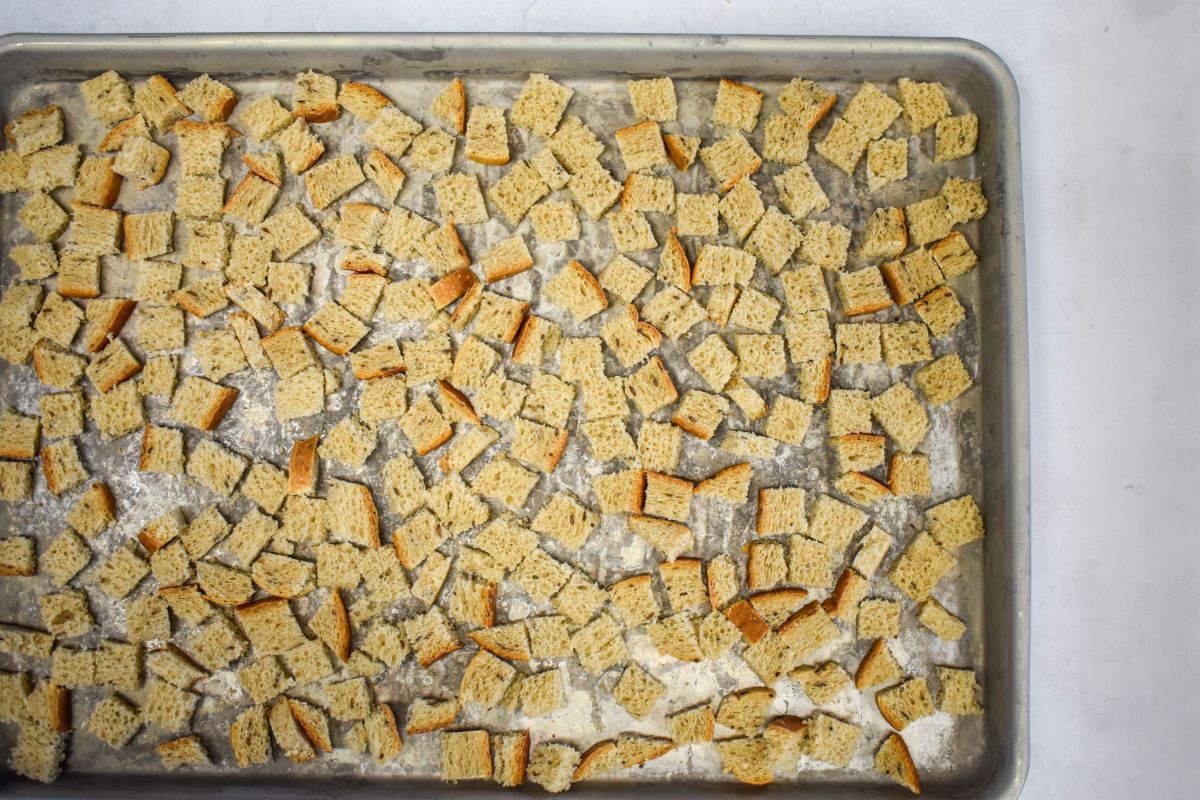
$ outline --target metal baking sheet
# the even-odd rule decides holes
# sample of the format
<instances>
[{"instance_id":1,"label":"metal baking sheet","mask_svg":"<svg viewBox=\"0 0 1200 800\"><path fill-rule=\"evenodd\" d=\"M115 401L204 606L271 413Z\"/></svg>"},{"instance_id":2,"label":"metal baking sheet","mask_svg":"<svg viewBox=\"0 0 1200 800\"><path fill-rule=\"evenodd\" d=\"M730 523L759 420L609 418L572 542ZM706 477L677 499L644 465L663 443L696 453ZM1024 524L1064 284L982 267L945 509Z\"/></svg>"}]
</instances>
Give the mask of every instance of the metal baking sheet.
<instances>
[{"instance_id":1,"label":"metal baking sheet","mask_svg":"<svg viewBox=\"0 0 1200 800\"><path fill-rule=\"evenodd\" d=\"M950 174L983 178L990 214L963 229L981 256L981 266L953 285L970 307L968 322L949 345L962 353L979 386L950 409L936 409L926 448L935 456L934 499L974 492L984 510L988 539L959 553L962 562L936 593L967 620L969 634L954 645L916 636L910 607L896 655L924 675L938 663L979 667L986 713L981 717L926 719L904 731L928 796L1015 797L1027 765L1028 539L1029 535L1026 337L1017 92L1008 68L986 48L961 40L773 37L586 35L241 35L51 37L18 35L0 38L0 110L6 120L26 107L57 101L67 111L69 141L92 143L99 131L82 114L76 82L111 68L135 80L159 71L179 83L203 71L231 84L243 99L268 91L286 101L293 73L309 68L378 85L405 111L422 119L435 92L453 74L467 81L469 101L509 106L529 71L546 72L577 91L569 107L609 143L602 159L619 177L624 171L610 133L631 122L624 85L627 78L671 75L680 95L680 122L664 128L713 138L707 115L719 76L735 77L767 92L762 118L775 110L774 95L787 80L799 74L836 89L842 103L863 79L891 85L901 75L936 80L948 87L956 113L969 109L980 116L979 153L950 167ZM496 786L439 784L435 737L409 737L399 760L382 768L342 750L302 766L281 758L260 769L163 772L151 746L166 736L144 731L126 751L114 753L87 734L74 735L66 772L48 787L0 776L3 789L32 796L235 795L250 791L267 796L492 794ZM624 729L663 735L661 714L757 681L741 662L686 664L657 656L642 634L631 635L630 650L679 694L640 724L615 709L607 695L617 675L610 671L597 683L575 665L569 668L568 708L542 720L510 719L496 711L467 710L458 721L499 730L528 725L536 742L554 735L581 748ZM205 490L174 480L105 467L137 456L136 436L103 446L91 429L80 446L92 471L112 483L122 513L118 524L94 544L98 560L150 518L177 505L194 512L213 500ZM803 792L812 796L901 796L905 791L872 772L871 755L885 733L870 697L855 694L826 709L863 725L867 735L847 771L808 761L760 793ZM692 747L602 781L577 784L572 791L599 794L648 789L679 796L745 790L720 773L713 749ZM226 380L244 393L216 438L238 451L282 465L292 439L318 430L315 421L278 427L260 397L271 386L266 374L241 373ZM870 196L815 154L808 159L834 204L828 218L857 230L875 206L902 205L937 191L941 178L929 169L930 131L911 152L910 180ZM829 460L822 423L815 420L807 441L765 466L757 462L755 485L799 484L815 491L828 488ZM605 585L646 565L648 552L629 540L619 520L607 519L582 552L569 558ZM585 219L582 239L567 246L538 247L536 269L503 287L515 297L533 299L541 275L574 256L598 270L612 250L605 228ZM410 661L376 685L377 695L402 713L409 700L455 680L468 654L461 652L424 674ZM60 529L71 497L55 500L38 480L34 504L0 507L0 531L37 536L43 547ZM740 509L730 520L696 502L691 520L701 557L734 550L746 540L753 508ZM231 681L210 680L195 723L218 762L230 762L223 732L238 690ZM577 433L553 481L542 480L541 495L562 487L587 497L590 476L580 460L586 446ZM302 321L337 285L325 241L294 259L316 264L313 303L291 310L290 322ZM39 577L17 593L7 580L0 596L0 619L37 623L35 596L46 588ZM28 413L37 411L33 378L6 365L0 369L0 400ZM361 472L330 466L325 474L367 482L381 498L379 468L400 436L385 427L379 448ZM834 385L882 390L899 374L881 367L835 369ZM888 502L878 520L904 544L921 519L914 503ZM398 203L434 217L432 191L412 172ZM663 351L681 389L700 385L678 360L698 339L700 329ZM477 255L508 232L495 218L486 225L462 228L468 249ZM171 206L167 185L121 198L127 212ZM781 682L774 712L806 715L813 709L802 692ZM347 114L338 123L317 127L320 137L350 149L360 134ZM867 644L850 636L825 653L852 669ZM356 392L348 379L323 421L326 427L355 407ZM97 620L121 631L121 610L92 591ZM710 191L708 178L697 168L675 178L678 191ZM704 477L715 465L684 446L685 477ZM3 197L0 233L7 244L13 236L17 199ZM455 167L478 173L486 186L507 169L474 165L458 156ZM370 340L412 336L418 329L377 324ZM77 727L101 691L76 692ZM537 152L537 142L514 130L514 154ZM522 614L520 592L502 592L502 608ZM296 180L276 205L302 199ZM236 156L226 155L225 177L237 181ZM247 507L245 499L221 506L233 518ZM885 579L874 580L872 594L895 594ZM7 284L15 269L6 258L0 278ZM149 416L161 420L163 408L151 402ZM396 521L381 507L385 532ZM759 180L768 201L774 198L769 181ZM652 219L660 242L666 226ZM762 177L781 168L767 163Z\"/></svg>"}]
</instances>

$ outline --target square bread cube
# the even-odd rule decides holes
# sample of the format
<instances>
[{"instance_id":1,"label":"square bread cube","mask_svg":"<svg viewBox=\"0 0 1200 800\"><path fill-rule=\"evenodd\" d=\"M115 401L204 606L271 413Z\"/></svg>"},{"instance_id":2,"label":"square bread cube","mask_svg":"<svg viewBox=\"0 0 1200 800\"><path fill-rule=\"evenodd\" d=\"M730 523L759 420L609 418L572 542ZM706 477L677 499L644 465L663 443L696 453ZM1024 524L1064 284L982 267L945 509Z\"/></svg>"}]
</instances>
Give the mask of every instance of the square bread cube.
<instances>
[{"instance_id":1,"label":"square bread cube","mask_svg":"<svg viewBox=\"0 0 1200 800\"><path fill-rule=\"evenodd\" d=\"M610 234L618 251L623 252L637 252L654 249L657 245L652 229L644 214L632 210L622 209L609 212L606 217Z\"/></svg>"},{"instance_id":2,"label":"square bread cube","mask_svg":"<svg viewBox=\"0 0 1200 800\"><path fill-rule=\"evenodd\" d=\"M762 163L762 159L740 132L724 138L711 145L700 149L699 154L709 174L721 192L729 191L739 180L757 171ZM758 110L754 110L754 121L756 125Z\"/></svg>"},{"instance_id":3,"label":"square bread cube","mask_svg":"<svg viewBox=\"0 0 1200 800\"><path fill-rule=\"evenodd\" d=\"M940 120L951 115L951 111L943 87L937 82L918 82L906 77L898 80L898 95L905 119L911 131L914 135L936 124Z\"/></svg>"},{"instance_id":4,"label":"square bread cube","mask_svg":"<svg viewBox=\"0 0 1200 800\"><path fill-rule=\"evenodd\" d=\"M764 124L764 135L763 156L768 160L792 166L804 163L808 153L809 145L808 129L802 121L787 114L777 114L769 116Z\"/></svg>"},{"instance_id":5,"label":"square bread cube","mask_svg":"<svg viewBox=\"0 0 1200 800\"><path fill-rule=\"evenodd\" d=\"M905 179L908 175L908 141L899 139L883 138L870 142L867 148L867 161L866 165L868 188L874 191L897 181Z\"/></svg>"},{"instance_id":6,"label":"square bread cube","mask_svg":"<svg viewBox=\"0 0 1200 800\"><path fill-rule=\"evenodd\" d=\"M872 414L900 449L911 453L924 438L929 428L928 414L913 391L905 383L896 383L891 388L870 399Z\"/></svg>"},{"instance_id":7,"label":"square bread cube","mask_svg":"<svg viewBox=\"0 0 1200 800\"><path fill-rule=\"evenodd\" d=\"M581 234L579 218L574 204L568 200L550 200L538 203L531 207L529 214L534 230L535 236L539 242L548 243L577 240Z\"/></svg>"},{"instance_id":8,"label":"square bread cube","mask_svg":"<svg viewBox=\"0 0 1200 800\"><path fill-rule=\"evenodd\" d=\"M755 226L745 244L745 249L759 258L770 270L772 274L779 274L804 239L800 230L788 216L773 206L767 208Z\"/></svg>"},{"instance_id":9,"label":"square bread cube","mask_svg":"<svg viewBox=\"0 0 1200 800\"><path fill-rule=\"evenodd\" d=\"M771 536L780 534L805 533L808 529L805 507L806 491L797 487L780 487L778 488L760 488L758 496L758 508L756 520L756 532L761 536Z\"/></svg>"},{"instance_id":10,"label":"square bread cube","mask_svg":"<svg viewBox=\"0 0 1200 800\"><path fill-rule=\"evenodd\" d=\"M646 120L634 125L619 129L614 134L627 170L630 173L652 169L657 166L666 164L668 160L663 142L661 129L656 121Z\"/></svg>"},{"instance_id":11,"label":"square bread cube","mask_svg":"<svg viewBox=\"0 0 1200 800\"><path fill-rule=\"evenodd\" d=\"M137 708L115 693L98 702L93 709L87 721L87 730L113 749L121 749L131 741L142 725L142 719Z\"/></svg>"},{"instance_id":12,"label":"square bread cube","mask_svg":"<svg viewBox=\"0 0 1200 800\"><path fill-rule=\"evenodd\" d=\"M824 221L806 222L804 229L804 238L800 248L802 257L808 262L829 270L839 270L845 267L850 243L850 230L842 226Z\"/></svg>"},{"instance_id":13,"label":"square bread cube","mask_svg":"<svg viewBox=\"0 0 1200 800\"><path fill-rule=\"evenodd\" d=\"M829 200L810 168L806 163L791 168L775 176L774 180L780 202L796 220L803 220L810 214L826 210L830 205Z\"/></svg>"},{"instance_id":14,"label":"square bread cube","mask_svg":"<svg viewBox=\"0 0 1200 800\"><path fill-rule=\"evenodd\" d=\"M766 435L781 442L797 446L802 444L809 428L813 411L810 404L782 394L777 394L772 401L769 414L762 430Z\"/></svg>"},{"instance_id":15,"label":"square bread cube","mask_svg":"<svg viewBox=\"0 0 1200 800\"><path fill-rule=\"evenodd\" d=\"M908 243L908 234L904 210L900 208L880 208L874 210L868 219L859 252L862 257L871 261L898 258L904 251Z\"/></svg>"},{"instance_id":16,"label":"square bread cube","mask_svg":"<svg viewBox=\"0 0 1200 800\"><path fill-rule=\"evenodd\" d=\"M83 432L84 403L81 391L45 394L39 398L39 406L42 434L49 440L78 435Z\"/></svg>"},{"instance_id":17,"label":"square bread cube","mask_svg":"<svg viewBox=\"0 0 1200 800\"><path fill-rule=\"evenodd\" d=\"M678 109L674 85L672 79L668 77L627 81L627 87L634 113L637 118L665 122L677 120Z\"/></svg>"},{"instance_id":18,"label":"square bread cube","mask_svg":"<svg viewBox=\"0 0 1200 800\"><path fill-rule=\"evenodd\" d=\"M955 556L946 550L927 532L922 532L914 538L893 565L888 575L892 583L911 599L918 602L927 600L933 589L940 580L957 562Z\"/></svg>"},{"instance_id":19,"label":"square bread cube","mask_svg":"<svg viewBox=\"0 0 1200 800\"><path fill-rule=\"evenodd\" d=\"M721 78L711 118L714 125L737 128L747 133L753 131L757 124L758 116L762 103L763 93L745 84L725 78Z\"/></svg>"},{"instance_id":20,"label":"square bread cube","mask_svg":"<svg viewBox=\"0 0 1200 800\"><path fill-rule=\"evenodd\" d=\"M930 597L919 605L918 619L921 624L933 632L944 641L958 641L966 631L966 625L961 619L950 612L934 599Z\"/></svg>"},{"instance_id":21,"label":"square bread cube","mask_svg":"<svg viewBox=\"0 0 1200 800\"><path fill-rule=\"evenodd\" d=\"M645 417L678 400L678 393L671 377L659 357L655 356L625 380L625 392Z\"/></svg>"},{"instance_id":22,"label":"square bread cube","mask_svg":"<svg viewBox=\"0 0 1200 800\"><path fill-rule=\"evenodd\" d=\"M965 274L975 267L978 262L978 258L963 234L957 231L932 244L929 249L939 268L948 280Z\"/></svg>"},{"instance_id":23,"label":"square bread cube","mask_svg":"<svg viewBox=\"0 0 1200 800\"><path fill-rule=\"evenodd\" d=\"M599 282L589 270L576 260L572 260L545 285L544 292L547 299L566 310L580 323L608 307L607 298Z\"/></svg>"},{"instance_id":24,"label":"square bread cube","mask_svg":"<svg viewBox=\"0 0 1200 800\"><path fill-rule=\"evenodd\" d=\"M837 363L842 364L869 364L878 363L883 360L881 341L881 326L877 323L839 323L836 328L836 341Z\"/></svg>"},{"instance_id":25,"label":"square bread cube","mask_svg":"<svg viewBox=\"0 0 1200 800\"><path fill-rule=\"evenodd\" d=\"M840 273L837 277L837 292L846 316L859 316L873 313L890 307L894 304L879 267L869 266L852 272Z\"/></svg>"},{"instance_id":26,"label":"square bread cube","mask_svg":"<svg viewBox=\"0 0 1200 800\"><path fill-rule=\"evenodd\" d=\"M888 485L892 494L898 496L918 496L925 497L931 495L932 487L928 455L916 453L894 453L890 463L888 473Z\"/></svg>"},{"instance_id":27,"label":"square bread cube","mask_svg":"<svg viewBox=\"0 0 1200 800\"><path fill-rule=\"evenodd\" d=\"M690 513L690 505L695 485L690 481L680 478L655 472L647 472L645 476L645 491L643 503L643 514L686 522Z\"/></svg>"},{"instance_id":28,"label":"square bread cube","mask_svg":"<svg viewBox=\"0 0 1200 800\"><path fill-rule=\"evenodd\" d=\"M865 132L872 139L878 139L901 114L902 108L897 102L872 83L864 82L848 104L843 115L846 120Z\"/></svg>"},{"instance_id":29,"label":"square bread cube","mask_svg":"<svg viewBox=\"0 0 1200 800\"><path fill-rule=\"evenodd\" d=\"M784 317L784 324L788 351L794 364L821 359L834 352L834 342L826 311L809 311L798 315Z\"/></svg>"},{"instance_id":30,"label":"square bread cube","mask_svg":"<svg viewBox=\"0 0 1200 800\"><path fill-rule=\"evenodd\" d=\"M784 337L779 335L745 334L738 334L734 337L741 375L748 377L776 378L785 375L787 371L787 358L785 354Z\"/></svg>"},{"instance_id":31,"label":"square bread cube","mask_svg":"<svg viewBox=\"0 0 1200 800\"><path fill-rule=\"evenodd\" d=\"M671 418L673 424L696 437L706 441L711 438L729 411L729 401L725 397L696 390L688 390L684 394Z\"/></svg>"},{"instance_id":32,"label":"square bread cube","mask_svg":"<svg viewBox=\"0 0 1200 800\"><path fill-rule=\"evenodd\" d=\"M558 128L550 139L548 146L555 157L569 173L574 174L581 171L596 161L604 149L604 145L579 117L573 115L567 117Z\"/></svg>"},{"instance_id":33,"label":"square bread cube","mask_svg":"<svg viewBox=\"0 0 1200 800\"><path fill-rule=\"evenodd\" d=\"M929 332L923 322L908 321L884 324L880 326L883 355L889 367L894 367L931 360L932 356Z\"/></svg>"},{"instance_id":34,"label":"square bread cube","mask_svg":"<svg viewBox=\"0 0 1200 800\"><path fill-rule=\"evenodd\" d=\"M940 194L916 202L906 206L904 210L908 229L909 244L920 246L943 239L950 234L955 220L952 216L947 198Z\"/></svg>"},{"instance_id":35,"label":"square bread cube","mask_svg":"<svg viewBox=\"0 0 1200 800\"><path fill-rule=\"evenodd\" d=\"M987 213L988 203L982 188L982 179L970 180L952 177L947 179L939 193L947 202L947 210L952 221L956 224L964 224L970 221L980 219Z\"/></svg>"},{"instance_id":36,"label":"square bread cube","mask_svg":"<svg viewBox=\"0 0 1200 800\"><path fill-rule=\"evenodd\" d=\"M938 405L951 401L971 387L972 381L958 353L950 353L917 370L914 374L914 380L930 403Z\"/></svg>"},{"instance_id":37,"label":"square bread cube","mask_svg":"<svg viewBox=\"0 0 1200 800\"><path fill-rule=\"evenodd\" d=\"M716 236L719 230L718 225L719 197L714 193L696 194L680 193L676 195L675 221L677 234L681 236Z\"/></svg>"},{"instance_id":38,"label":"square bread cube","mask_svg":"<svg viewBox=\"0 0 1200 800\"><path fill-rule=\"evenodd\" d=\"M744 177L735 183L721 200L718 207L721 216L739 240L745 240L765 211L760 192L749 177Z\"/></svg>"},{"instance_id":39,"label":"square bread cube","mask_svg":"<svg viewBox=\"0 0 1200 800\"><path fill-rule=\"evenodd\" d=\"M926 519L930 533L939 544L947 548L954 548L984 537L984 524L981 511L972 496L966 495L942 503L927 510Z\"/></svg>"},{"instance_id":40,"label":"square bread cube","mask_svg":"<svg viewBox=\"0 0 1200 800\"><path fill-rule=\"evenodd\" d=\"M531 73L510 111L510 119L515 126L530 130L543 137L549 137L554 134L569 101L574 92L569 88L556 82L543 73Z\"/></svg>"},{"instance_id":41,"label":"square bread cube","mask_svg":"<svg viewBox=\"0 0 1200 800\"><path fill-rule=\"evenodd\" d=\"M738 300L738 296L743 291L731 283L712 288L708 294L708 306L704 309L708 314L708 322L725 327L730 323L730 316L733 312L733 306Z\"/></svg>"},{"instance_id":42,"label":"square bread cube","mask_svg":"<svg viewBox=\"0 0 1200 800\"><path fill-rule=\"evenodd\" d=\"M815 145L815 150L821 155L848 175L852 175L863 156L871 139L870 133L860 128L844 118L835 118L833 124L823 139Z\"/></svg>"},{"instance_id":43,"label":"square bread cube","mask_svg":"<svg viewBox=\"0 0 1200 800\"><path fill-rule=\"evenodd\" d=\"M584 417L588 420L599 420L612 417L624 420L629 416L628 400L625 390L625 379L621 377L605 377L601 375L584 380L583 401Z\"/></svg>"},{"instance_id":44,"label":"square bread cube","mask_svg":"<svg viewBox=\"0 0 1200 800\"><path fill-rule=\"evenodd\" d=\"M594 161L573 174L568 185L569 192L577 204L586 211L592 220L599 220L616 202L620 197L622 185L614 179L607 169L597 161Z\"/></svg>"},{"instance_id":45,"label":"square bread cube","mask_svg":"<svg viewBox=\"0 0 1200 800\"><path fill-rule=\"evenodd\" d=\"M881 263L880 269L897 303L902 305L914 302L918 298L944 283L944 277L934 258L926 248L920 247L904 255L898 260Z\"/></svg>"}]
</instances>

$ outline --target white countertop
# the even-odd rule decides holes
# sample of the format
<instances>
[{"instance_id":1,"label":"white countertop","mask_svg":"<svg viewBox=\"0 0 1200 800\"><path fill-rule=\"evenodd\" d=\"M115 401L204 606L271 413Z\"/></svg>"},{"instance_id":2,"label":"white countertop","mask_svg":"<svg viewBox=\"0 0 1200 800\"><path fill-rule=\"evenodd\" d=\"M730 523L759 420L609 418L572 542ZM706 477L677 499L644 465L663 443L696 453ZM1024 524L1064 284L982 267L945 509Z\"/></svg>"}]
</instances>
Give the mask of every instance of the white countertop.
<instances>
[{"instance_id":1,"label":"white countertop","mask_svg":"<svg viewBox=\"0 0 1200 800\"><path fill-rule=\"evenodd\" d=\"M619 0L591 3L514 0L399 2L127 0L100 8L74 0L5 3L0 29L6 32L335 31L509 31L926 35L971 37L994 49L1010 66L1020 86L1030 319L1033 509L1031 764L1024 798L1194 797L1200 776L1195 733L1200 714L1200 580L1200 443L1196 411L1200 394L1200 102L1200 2L1159 0L1062 0L1056 3L976 2L777 3L712 0Z\"/></svg>"}]
</instances>

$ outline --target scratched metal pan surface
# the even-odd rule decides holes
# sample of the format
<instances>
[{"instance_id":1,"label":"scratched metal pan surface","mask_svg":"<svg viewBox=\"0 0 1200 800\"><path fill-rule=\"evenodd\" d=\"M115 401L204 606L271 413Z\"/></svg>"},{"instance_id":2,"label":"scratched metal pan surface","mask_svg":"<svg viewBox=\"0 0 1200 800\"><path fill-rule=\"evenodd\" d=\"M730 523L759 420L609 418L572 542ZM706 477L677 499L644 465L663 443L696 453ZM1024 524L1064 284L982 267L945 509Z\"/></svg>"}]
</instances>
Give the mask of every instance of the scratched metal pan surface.
<instances>
[{"instance_id":1,"label":"scratched metal pan surface","mask_svg":"<svg viewBox=\"0 0 1200 800\"><path fill-rule=\"evenodd\" d=\"M979 667L985 714L906 728L927 797L1014 797L1019 793L1027 768L1029 555L1027 335L1017 87L997 55L972 41L945 39L591 35L224 34L163 36L10 36L0 39L0 114L5 120L36 103L60 102L72 123L86 126L75 83L112 68L134 81L159 72L179 83L205 71L231 84L243 99L268 91L286 101L294 73L311 68L379 86L408 113L422 118L439 86L453 74L465 78L471 102L509 105L529 71L546 72L577 90L570 108L606 139L630 120L624 85L628 78L670 75L681 97L679 131L713 138L707 114L718 77L735 77L767 92L766 117L782 84L800 74L837 90L840 106L863 80L892 85L903 75L946 85L956 113L970 109L981 118L978 153L953 165L949 174L983 178L990 213L964 228L982 264L953 287L970 307L968 322L952 341L977 379L977 388L952 412L936 411L927 449L944 457L947 467L934 470L935 496L973 492L983 508L988 537L943 585L971 631L960 643L920 644L910 633L896 648L926 675L939 663ZM264 767L242 772L228 768L227 715L218 701L236 686L210 686L193 725L226 767L165 774L153 753L154 736L144 733L127 751L113 752L86 734L73 735L67 770L54 785L35 785L0 772L0 791L30 797L275 797L492 796L495 786L438 783L434 737L409 737L399 764L380 768L341 752L297 766L281 757ZM669 797L746 794L751 790L721 775L712 749L691 747L609 780L576 784L571 791L589 796L652 791ZM900 797L907 793L871 770L872 754L887 729L867 724L874 706L865 697L830 712L863 722L869 733L846 772L811 763L754 794L823 797ZM871 197L815 154L808 159L834 203L834 220L858 229L872 207L906 204L936 191L944 174L934 172L927 141L911 151L910 180ZM535 742L555 735L582 746L612 734L611 674L598 684L575 674L566 692L573 705L596 702L595 713L530 722ZM226 445L282 464L290 438L271 433L270 405L253 405L267 385L235 378L250 411L221 427ZM135 474L113 482L118 502L133 506L125 523L135 531L165 500L194 512L203 502L202 492L174 489ZM62 526L63 508L39 483L34 502L24 512L0 505L0 531L38 536L40 550ZM764 466L766 486L792 482L825 490L810 463L821 442L814 438L806 455ZM400 669L376 687L379 697L400 709L429 686L417 669ZM36 624L36 589L14 590L8 580L0 588L0 619ZM35 414L36 390L7 364L0 366L0 401ZM695 703L732 687L729 676L704 675L703 663L679 668ZM580 555L602 584L619 574L621 552L598 550ZM913 508L898 503L883 520L904 544L920 523ZM838 369L833 383L880 391L889 376ZM327 252L317 247L313 291L327 295L333 287ZM14 231L17 202L12 194L0 200L0 235L7 246ZM781 689L777 713L809 713L804 694ZM412 175L400 201L420 212L430 195ZM131 437L84 452L93 460L129 455ZM707 179L696 169L676 180L679 191L710 191ZM125 210L169 207L169 195L148 191ZM76 728L101 693L86 689L75 694ZM472 253L501 237L490 228L463 236ZM566 256L592 258L584 244L536 258L557 264ZM852 641L831 656L852 667L864 646ZM709 540L703 558L740 544L727 537ZM661 714L641 728L624 721L615 728L661 734ZM120 620L120 609L100 605L97 621ZM653 664L665 663L642 643L630 647ZM586 494L586 483L567 475L561 487ZM602 158L621 175L619 157L611 144ZM366 467L377 476L347 475L378 487L376 457ZM484 727L494 722L482 712L459 721ZM475 169L489 185L505 168ZM0 726L0 745L12 746L12 726ZM90 144L98 131L86 130L68 140ZM734 528L748 521L735 517L735 525L713 518L711 528ZM580 456L573 441L563 461L569 468ZM536 292L536 284L517 282L514 295ZM8 284L15 270L5 255L1 277ZM343 135L336 126L319 130L335 143ZM524 152L524 132L515 132L518 154ZM692 521L700 530L711 523L706 515ZM687 467L712 468L699 457ZM455 665L436 677L454 679ZM917 627L909 610L905 628Z\"/></svg>"}]
</instances>

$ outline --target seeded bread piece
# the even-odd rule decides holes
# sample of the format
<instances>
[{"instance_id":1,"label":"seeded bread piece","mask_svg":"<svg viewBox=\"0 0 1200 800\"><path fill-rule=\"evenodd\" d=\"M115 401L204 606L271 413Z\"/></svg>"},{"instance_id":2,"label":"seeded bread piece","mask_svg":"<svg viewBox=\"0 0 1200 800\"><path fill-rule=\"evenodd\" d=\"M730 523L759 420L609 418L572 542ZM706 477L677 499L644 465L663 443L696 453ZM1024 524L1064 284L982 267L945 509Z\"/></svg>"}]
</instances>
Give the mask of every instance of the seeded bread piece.
<instances>
[{"instance_id":1,"label":"seeded bread piece","mask_svg":"<svg viewBox=\"0 0 1200 800\"><path fill-rule=\"evenodd\" d=\"M895 729L902 730L911 722L934 713L933 701L923 677L915 677L895 686L879 691L876 695L876 703L884 719Z\"/></svg>"},{"instance_id":2,"label":"seeded bread piece","mask_svg":"<svg viewBox=\"0 0 1200 800\"><path fill-rule=\"evenodd\" d=\"M201 767L211 765L211 759L199 736L193 734L166 741L156 746L155 750L167 770L172 771L181 767Z\"/></svg>"},{"instance_id":3,"label":"seeded bread piece","mask_svg":"<svg viewBox=\"0 0 1200 800\"><path fill-rule=\"evenodd\" d=\"M918 772L906 745L899 734L890 734L876 753L874 763L876 771L890 778L915 794L921 794L921 789Z\"/></svg>"},{"instance_id":4,"label":"seeded bread piece","mask_svg":"<svg viewBox=\"0 0 1200 800\"><path fill-rule=\"evenodd\" d=\"M238 766L244 768L254 765L268 763L271 759L271 744L267 712L264 706L256 705L241 712L230 726L229 732L232 749Z\"/></svg>"},{"instance_id":5,"label":"seeded bread piece","mask_svg":"<svg viewBox=\"0 0 1200 800\"><path fill-rule=\"evenodd\" d=\"M318 749L327 753L333 751L329 733L328 719L324 710L318 707L290 697L288 701L291 712L307 739Z\"/></svg>"},{"instance_id":6,"label":"seeded bread piece","mask_svg":"<svg viewBox=\"0 0 1200 800\"><path fill-rule=\"evenodd\" d=\"M55 495L60 495L85 482L89 475L81 461L74 440L65 439L43 446L40 455L43 473L46 479L48 489ZM31 476L27 468L23 475L14 468L6 493L16 499L16 495L28 496ZM24 484L24 492L20 491L20 483Z\"/></svg>"},{"instance_id":7,"label":"seeded bread piece","mask_svg":"<svg viewBox=\"0 0 1200 800\"><path fill-rule=\"evenodd\" d=\"M803 751L807 756L843 768L848 765L853 756L862 733L859 727L819 712L811 718L805 728Z\"/></svg>"},{"instance_id":8,"label":"seeded bread piece","mask_svg":"<svg viewBox=\"0 0 1200 800\"><path fill-rule=\"evenodd\" d=\"M546 75L539 73L531 73L510 112L510 118L517 127L530 130L543 137L549 137L554 134L569 101L573 94L573 90L556 82Z\"/></svg>"},{"instance_id":9,"label":"seeded bread piece","mask_svg":"<svg viewBox=\"0 0 1200 800\"><path fill-rule=\"evenodd\" d=\"M124 748L134 737L143 724L138 708L114 692L95 705L85 726L89 732L114 749Z\"/></svg>"}]
</instances>

